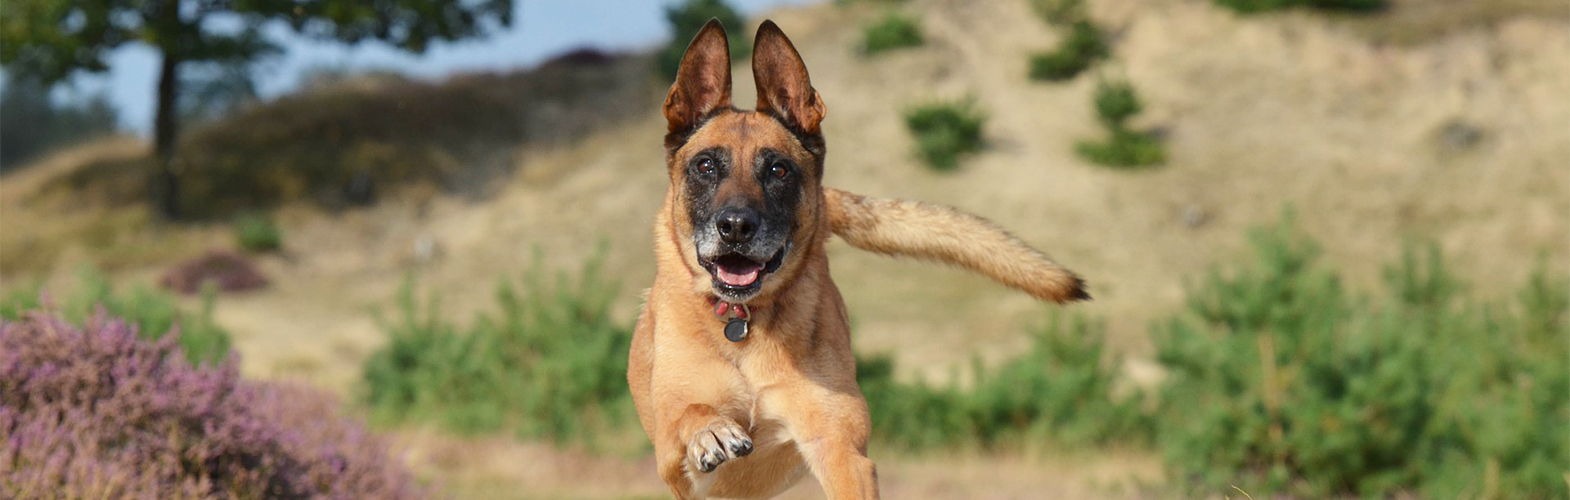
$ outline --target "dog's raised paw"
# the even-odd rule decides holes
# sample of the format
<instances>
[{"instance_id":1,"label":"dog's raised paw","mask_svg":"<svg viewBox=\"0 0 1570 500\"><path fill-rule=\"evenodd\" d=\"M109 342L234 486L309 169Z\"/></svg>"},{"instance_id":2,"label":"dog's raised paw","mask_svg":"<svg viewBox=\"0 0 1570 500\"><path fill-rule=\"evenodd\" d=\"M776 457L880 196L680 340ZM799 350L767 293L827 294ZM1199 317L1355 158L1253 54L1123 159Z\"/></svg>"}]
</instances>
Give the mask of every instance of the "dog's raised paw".
<instances>
[{"instance_id":1,"label":"dog's raised paw","mask_svg":"<svg viewBox=\"0 0 1570 500\"><path fill-rule=\"evenodd\" d=\"M744 429L732 419L720 417L716 418L690 438L687 450L687 458L690 468L705 473L711 472L727 461L750 454L753 450L753 442Z\"/></svg>"}]
</instances>

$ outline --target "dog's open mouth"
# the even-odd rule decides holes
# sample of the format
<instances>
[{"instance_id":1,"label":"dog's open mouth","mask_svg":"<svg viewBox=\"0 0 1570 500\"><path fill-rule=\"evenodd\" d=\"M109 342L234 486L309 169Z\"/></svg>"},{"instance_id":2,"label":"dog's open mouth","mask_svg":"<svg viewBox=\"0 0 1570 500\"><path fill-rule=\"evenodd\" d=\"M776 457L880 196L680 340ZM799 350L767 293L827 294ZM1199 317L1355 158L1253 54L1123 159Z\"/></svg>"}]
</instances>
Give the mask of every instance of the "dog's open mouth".
<instances>
[{"instance_id":1,"label":"dog's open mouth","mask_svg":"<svg viewBox=\"0 0 1570 500\"><path fill-rule=\"evenodd\" d=\"M702 265L710 272L715 289L730 298L744 298L759 290L764 277L768 274L777 271L782 264L790 245L783 245L772 257L765 261L761 261L736 253L731 253L708 259L702 260Z\"/></svg>"}]
</instances>

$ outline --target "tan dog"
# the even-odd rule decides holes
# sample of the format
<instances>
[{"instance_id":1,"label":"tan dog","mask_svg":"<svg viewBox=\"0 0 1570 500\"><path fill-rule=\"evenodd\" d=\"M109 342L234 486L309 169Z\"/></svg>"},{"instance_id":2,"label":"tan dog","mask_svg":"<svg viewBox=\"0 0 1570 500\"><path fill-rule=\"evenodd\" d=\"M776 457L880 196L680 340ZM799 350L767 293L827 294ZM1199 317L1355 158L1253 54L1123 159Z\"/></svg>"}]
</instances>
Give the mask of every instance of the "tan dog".
<instances>
[{"instance_id":1,"label":"tan dog","mask_svg":"<svg viewBox=\"0 0 1570 500\"><path fill-rule=\"evenodd\" d=\"M865 453L870 430L868 409L857 385L845 306L829 274L824 245L830 234L838 234L854 246L879 253L931 259L971 269L1045 300L1060 302L1088 299L1080 278L983 219L944 208L912 202L870 199L821 186L825 149L819 126L827 111L793 45L773 22L765 21L757 32L752 62L758 97L755 112L731 107L730 56L723 28L712 19L690 43L663 108L670 129L665 139L670 187L655 224L657 273L632 341L628 378L641 423L654 443L658 472L678 499L773 497L811 471L831 499L877 499L876 469Z\"/></svg>"}]
</instances>

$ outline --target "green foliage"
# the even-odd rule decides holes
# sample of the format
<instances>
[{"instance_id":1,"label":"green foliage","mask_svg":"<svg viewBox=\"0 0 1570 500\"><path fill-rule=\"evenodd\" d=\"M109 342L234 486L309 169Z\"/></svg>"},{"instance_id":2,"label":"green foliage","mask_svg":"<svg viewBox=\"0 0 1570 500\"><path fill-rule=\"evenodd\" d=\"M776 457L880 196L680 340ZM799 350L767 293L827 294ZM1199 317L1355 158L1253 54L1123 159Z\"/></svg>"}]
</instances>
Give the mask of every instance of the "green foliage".
<instances>
[{"instance_id":1,"label":"green foliage","mask_svg":"<svg viewBox=\"0 0 1570 500\"><path fill-rule=\"evenodd\" d=\"M40 81L17 72L11 72L0 95L0 145L0 172L14 168L49 151L113 132L116 128L116 114L103 95L94 96L75 104L57 104L51 100L49 88Z\"/></svg>"},{"instance_id":2,"label":"green foliage","mask_svg":"<svg viewBox=\"0 0 1570 500\"><path fill-rule=\"evenodd\" d=\"M1108 137L1104 140L1091 140L1081 141L1076 144L1076 151L1083 157L1097 164L1116 167L1141 167L1159 164L1165 161L1165 152L1160 141L1148 133L1131 130L1126 123L1128 119L1142 111L1143 107L1132 85L1128 83L1103 80L1098 83L1094 98L1095 107L1098 113L1098 119L1108 131Z\"/></svg>"},{"instance_id":3,"label":"green foliage","mask_svg":"<svg viewBox=\"0 0 1570 500\"><path fill-rule=\"evenodd\" d=\"M234 225L237 241L240 248L248 252L264 252L277 250L281 248L282 238L281 233L271 218L264 214L254 213L247 213L236 218Z\"/></svg>"},{"instance_id":4,"label":"green foliage","mask_svg":"<svg viewBox=\"0 0 1570 500\"><path fill-rule=\"evenodd\" d=\"M751 54L749 31L741 14L723 0L686 0L681 4L666 7L665 13L673 34L672 39L666 47L660 51L656 59L657 66L666 81L674 80L687 46L700 29L711 19L718 19L722 25L726 27L727 39L732 61L746 60Z\"/></svg>"},{"instance_id":5,"label":"green foliage","mask_svg":"<svg viewBox=\"0 0 1570 500\"><path fill-rule=\"evenodd\" d=\"M597 431L628 425L633 411L625 376L632 328L611 319L610 306L618 288L599 274L599 257L587 263L575 280L561 274L549 280L537 264L523 279L521 290L509 282L498 285L496 312L479 316L471 327L461 328L439 316L437 299L418 300L411 285L401 291L395 318L381 318L389 342L369 359L364 368L365 398L375 415L385 419L432 420L460 433L512 429L526 437L549 437L560 443L581 442L594 446Z\"/></svg>"},{"instance_id":6,"label":"green foliage","mask_svg":"<svg viewBox=\"0 0 1570 500\"><path fill-rule=\"evenodd\" d=\"M1165 160L1165 152L1161 142L1149 134L1127 130L1113 130L1109 137L1103 140L1086 140L1077 142L1075 151L1084 158L1100 165L1125 168L1136 168L1162 164Z\"/></svg>"},{"instance_id":7,"label":"green foliage","mask_svg":"<svg viewBox=\"0 0 1570 500\"><path fill-rule=\"evenodd\" d=\"M204 71L189 71L182 73L180 87L187 90L177 97L179 120L188 125L215 121L236 112L244 105L258 100L258 89L252 78L250 65L245 61L231 61L192 69L199 69Z\"/></svg>"},{"instance_id":8,"label":"green foliage","mask_svg":"<svg viewBox=\"0 0 1570 500\"><path fill-rule=\"evenodd\" d=\"M1061 81L1073 78L1088 68L1097 61L1107 58L1110 54L1110 49L1101 30L1088 20L1079 20L1072 23L1068 36L1052 51L1031 56L1030 60L1029 77L1036 80Z\"/></svg>"},{"instance_id":9,"label":"green foliage","mask_svg":"<svg viewBox=\"0 0 1570 500\"><path fill-rule=\"evenodd\" d=\"M1279 10L1305 3L1301 0L1216 0L1216 4L1241 13L1253 13Z\"/></svg>"},{"instance_id":10,"label":"green foliage","mask_svg":"<svg viewBox=\"0 0 1570 500\"><path fill-rule=\"evenodd\" d=\"M910 384L894 381L892 361L885 357L858 358L858 381L871 409L874 435L882 441L899 447L918 449L979 444L987 448L1014 446L1026 441L1055 443L1072 446L1101 445L1112 443L1146 443L1151 437L1153 421L1141 411L1139 397L1114 397L1115 371L1103 363L1103 326L1077 317L1067 323L1054 316L1047 326L1034 332L1030 351L995 368L974 367L974 387L967 391L955 388L934 388L922 383Z\"/></svg>"},{"instance_id":11,"label":"green foliage","mask_svg":"<svg viewBox=\"0 0 1570 500\"><path fill-rule=\"evenodd\" d=\"M1143 110L1143 106L1131 84L1125 81L1121 82L1102 80L1098 84L1094 98L1094 103L1099 119L1103 125L1111 129L1118 129L1125 128L1127 120Z\"/></svg>"},{"instance_id":12,"label":"green foliage","mask_svg":"<svg viewBox=\"0 0 1570 500\"><path fill-rule=\"evenodd\" d=\"M221 62L250 60L280 50L276 42L263 33L262 25L276 20L307 36L350 43L375 39L402 49L422 53L433 40L454 40L484 35L510 23L513 2L509 0L418 0L326 1L280 0L240 2L217 2L201 0L178 0L155 5L135 0L84 2L61 0L24 0L8 3L6 15L0 19L0 63L54 82L78 70L97 71L107 70L106 55L122 45L133 42L145 42L179 62ZM203 29L203 24L211 15L226 15L239 22L236 29Z\"/></svg>"},{"instance_id":13,"label":"green foliage","mask_svg":"<svg viewBox=\"0 0 1570 500\"><path fill-rule=\"evenodd\" d=\"M1031 0L1031 6L1040 17L1049 24L1060 26L1069 26L1077 22L1087 21L1085 10L1084 0Z\"/></svg>"},{"instance_id":14,"label":"green foliage","mask_svg":"<svg viewBox=\"0 0 1570 500\"><path fill-rule=\"evenodd\" d=\"M1217 4L1240 13L1255 13L1272 11L1296 7L1306 7L1323 10L1359 12L1370 12L1383 10L1388 7L1388 0L1216 0Z\"/></svg>"},{"instance_id":15,"label":"green foliage","mask_svg":"<svg viewBox=\"0 0 1570 500\"><path fill-rule=\"evenodd\" d=\"M1308 0L1308 5L1318 9L1360 12L1372 12L1384 10L1389 5L1388 0Z\"/></svg>"},{"instance_id":16,"label":"green foliage","mask_svg":"<svg viewBox=\"0 0 1570 500\"><path fill-rule=\"evenodd\" d=\"M924 42L920 27L915 19L892 12L879 21L864 27L864 37L863 52L870 55L892 49L921 46Z\"/></svg>"},{"instance_id":17,"label":"green foliage","mask_svg":"<svg viewBox=\"0 0 1570 500\"><path fill-rule=\"evenodd\" d=\"M982 148L982 127L987 117L977 109L973 98L955 102L936 102L918 106L905 111L905 120L917 143L917 155L936 171L951 171L958 168L960 156L978 151Z\"/></svg>"},{"instance_id":18,"label":"green foliage","mask_svg":"<svg viewBox=\"0 0 1570 500\"><path fill-rule=\"evenodd\" d=\"M1347 292L1336 273L1316 265L1317 245L1296 234L1289 216L1282 225L1253 232L1254 264L1230 274L1215 272L1190 294L1188 313L1167 319L1157 331L1158 358L1171 372L1162 390L1161 439L1174 477L1200 491L1222 495L1234 484L1258 497L1398 496L1411 493L1433 498L1563 498L1567 493L1562 474L1570 465L1570 374L1564 370L1564 347L1570 340L1565 319L1569 281L1538 271L1513 307L1481 305L1465 300L1459 280L1449 274L1435 248L1421 255L1411 249L1386 274L1386 293L1373 299Z\"/></svg>"},{"instance_id":19,"label":"green foliage","mask_svg":"<svg viewBox=\"0 0 1570 500\"><path fill-rule=\"evenodd\" d=\"M214 292L203 293L200 309L194 313L182 311L174 297L143 287L136 287L125 293L116 293L106 277L94 271L82 271L72 293L57 303L44 303L41 297L45 295L41 285L11 289L0 304L0 320L19 320L24 313L41 309L54 311L75 324L81 325L101 308L106 314L121 318L136 327L141 337L153 339L160 338L178 327L179 333L178 343L192 363L218 363L230 355L231 343L229 333L213 321Z\"/></svg>"}]
</instances>

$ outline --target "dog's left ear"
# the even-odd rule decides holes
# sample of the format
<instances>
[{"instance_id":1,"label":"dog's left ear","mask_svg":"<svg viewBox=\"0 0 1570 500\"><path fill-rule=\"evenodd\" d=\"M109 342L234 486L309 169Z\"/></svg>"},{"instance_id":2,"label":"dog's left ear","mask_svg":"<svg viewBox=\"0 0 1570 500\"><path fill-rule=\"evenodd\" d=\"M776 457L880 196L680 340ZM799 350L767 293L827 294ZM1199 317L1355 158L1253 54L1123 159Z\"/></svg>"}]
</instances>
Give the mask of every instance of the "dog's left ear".
<instances>
[{"instance_id":1,"label":"dog's left ear","mask_svg":"<svg viewBox=\"0 0 1570 500\"><path fill-rule=\"evenodd\" d=\"M821 134L819 126L826 114L826 108L821 98L811 85L806 67L799 54L781 29L772 20L765 20L757 31L752 57L752 66L757 88L757 111L774 114L799 131L813 135Z\"/></svg>"}]
</instances>

